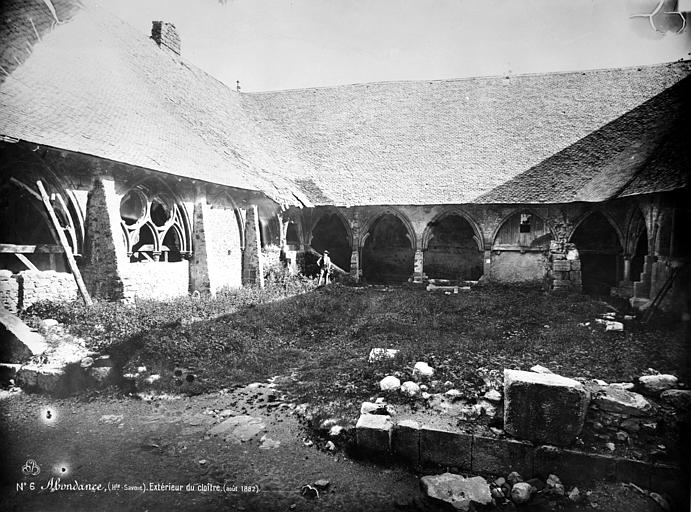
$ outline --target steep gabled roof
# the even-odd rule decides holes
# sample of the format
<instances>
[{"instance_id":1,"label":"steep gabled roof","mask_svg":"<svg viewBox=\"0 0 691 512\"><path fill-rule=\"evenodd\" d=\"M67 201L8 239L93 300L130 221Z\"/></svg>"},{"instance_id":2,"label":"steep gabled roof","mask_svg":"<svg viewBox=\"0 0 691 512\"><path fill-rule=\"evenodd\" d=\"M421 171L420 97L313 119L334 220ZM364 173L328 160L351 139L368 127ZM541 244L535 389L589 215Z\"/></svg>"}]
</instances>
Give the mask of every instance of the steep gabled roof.
<instances>
[{"instance_id":1,"label":"steep gabled roof","mask_svg":"<svg viewBox=\"0 0 691 512\"><path fill-rule=\"evenodd\" d=\"M683 103L688 101L688 85L670 89L691 72L689 62L635 68L422 82L380 83L241 95L243 103L263 132L274 140L292 145L300 158L309 164L309 175L296 176L315 204L346 204L531 203L605 200L618 193L646 193L655 191L662 182L656 178L638 179L662 144L670 142ZM665 175L666 186L684 186L686 177L677 164L657 169Z\"/></svg>"},{"instance_id":2,"label":"steep gabled roof","mask_svg":"<svg viewBox=\"0 0 691 512\"><path fill-rule=\"evenodd\" d=\"M48 30L32 48L30 56L8 76L0 86L0 134L23 140L92 155L176 175L239 188L262 191L279 203L298 204L308 202L298 187L282 176L287 168L294 174L304 174L299 159L290 157L290 151L263 144L261 135L242 110L238 93L197 68L177 59L157 47L153 41L110 14L97 4L89 4L80 10L71 9L71 19ZM18 10L26 7L15 1Z\"/></svg>"}]
</instances>

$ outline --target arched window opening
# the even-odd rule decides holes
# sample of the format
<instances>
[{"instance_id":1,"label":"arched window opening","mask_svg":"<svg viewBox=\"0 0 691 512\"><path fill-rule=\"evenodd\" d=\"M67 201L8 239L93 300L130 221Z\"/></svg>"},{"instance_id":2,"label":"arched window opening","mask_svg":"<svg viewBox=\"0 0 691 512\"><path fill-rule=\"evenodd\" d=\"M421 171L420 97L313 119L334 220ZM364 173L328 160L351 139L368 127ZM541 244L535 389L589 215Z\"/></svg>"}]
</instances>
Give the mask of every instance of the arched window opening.
<instances>
[{"instance_id":1,"label":"arched window opening","mask_svg":"<svg viewBox=\"0 0 691 512\"><path fill-rule=\"evenodd\" d=\"M623 271L621 263L622 248L616 231L604 215L596 211L578 225L572 236L570 241L575 244L580 254L583 288L584 292L595 295L609 295L610 291L622 278Z\"/></svg>"},{"instance_id":2,"label":"arched window opening","mask_svg":"<svg viewBox=\"0 0 691 512\"><path fill-rule=\"evenodd\" d=\"M414 252L409 234L403 222L393 214L384 214L374 223L369 232L362 250L363 268L363 276L368 281L378 283L397 283L407 281L413 272Z\"/></svg>"},{"instance_id":3,"label":"arched window opening","mask_svg":"<svg viewBox=\"0 0 691 512\"><path fill-rule=\"evenodd\" d=\"M328 250L332 262L348 273L350 269L351 249L350 236L342 218L336 213L331 213L322 216L312 230L312 236L311 245L313 249L321 254L324 250Z\"/></svg>"},{"instance_id":4,"label":"arched window opening","mask_svg":"<svg viewBox=\"0 0 691 512\"><path fill-rule=\"evenodd\" d=\"M430 278L439 279L464 280L477 280L482 275L483 269L482 253L479 249L475 233L469 222L460 215L452 214L444 217L440 220L430 223L430 240L424 258L424 271Z\"/></svg>"},{"instance_id":5,"label":"arched window opening","mask_svg":"<svg viewBox=\"0 0 691 512\"><path fill-rule=\"evenodd\" d=\"M145 187L138 187L127 192L120 203L121 224L125 238L125 244L131 262L177 262L188 256L191 252L191 244L189 224L183 207L176 204L170 195L159 193L151 193Z\"/></svg>"}]
</instances>

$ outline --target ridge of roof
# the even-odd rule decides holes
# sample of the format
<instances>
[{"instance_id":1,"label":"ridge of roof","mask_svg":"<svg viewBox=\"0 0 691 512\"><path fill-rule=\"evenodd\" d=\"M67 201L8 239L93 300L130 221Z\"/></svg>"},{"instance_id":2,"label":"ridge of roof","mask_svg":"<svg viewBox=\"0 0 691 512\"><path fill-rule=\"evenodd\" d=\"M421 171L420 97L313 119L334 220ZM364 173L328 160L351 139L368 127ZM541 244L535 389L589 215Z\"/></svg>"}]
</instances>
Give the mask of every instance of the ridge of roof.
<instances>
[{"instance_id":1,"label":"ridge of roof","mask_svg":"<svg viewBox=\"0 0 691 512\"><path fill-rule=\"evenodd\" d=\"M501 74L475 75L462 77L435 79L419 79L385 80L366 82L358 82L308 87L300 87L281 89L273 89L261 91L240 91L239 95L258 96L272 94L336 90L342 88L414 84L425 84L452 83L483 80L507 80L523 78L568 75L584 75L616 71L640 71L644 69L683 66L691 66L691 58L687 59L648 64L613 67L590 68L577 70L562 70L543 72L534 72Z\"/></svg>"}]
</instances>

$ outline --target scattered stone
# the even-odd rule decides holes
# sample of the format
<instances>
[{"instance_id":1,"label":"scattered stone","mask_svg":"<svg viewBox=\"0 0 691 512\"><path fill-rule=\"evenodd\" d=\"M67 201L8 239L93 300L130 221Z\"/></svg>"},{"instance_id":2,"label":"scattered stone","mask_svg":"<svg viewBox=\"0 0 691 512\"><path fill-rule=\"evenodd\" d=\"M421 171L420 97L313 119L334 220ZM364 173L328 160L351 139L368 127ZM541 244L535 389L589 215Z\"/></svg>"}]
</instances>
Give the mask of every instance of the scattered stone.
<instances>
[{"instance_id":1,"label":"scattered stone","mask_svg":"<svg viewBox=\"0 0 691 512\"><path fill-rule=\"evenodd\" d=\"M553 372L547 368L543 366L539 365L534 365L534 366L530 368L530 371L537 373L546 374L553 374Z\"/></svg>"},{"instance_id":2,"label":"scattered stone","mask_svg":"<svg viewBox=\"0 0 691 512\"><path fill-rule=\"evenodd\" d=\"M633 383L628 382L626 383L612 383L608 385L611 387L616 388L624 390L629 391L633 390L635 386Z\"/></svg>"},{"instance_id":3,"label":"scattered stone","mask_svg":"<svg viewBox=\"0 0 691 512\"><path fill-rule=\"evenodd\" d=\"M413 377L417 380L428 379L432 377L434 373L434 369L425 362L418 362L414 365L413 372Z\"/></svg>"},{"instance_id":4,"label":"scattered stone","mask_svg":"<svg viewBox=\"0 0 691 512\"><path fill-rule=\"evenodd\" d=\"M488 400L490 401L497 402L501 401L502 397L501 393L498 390L492 389L484 393L483 397Z\"/></svg>"},{"instance_id":5,"label":"scattered stone","mask_svg":"<svg viewBox=\"0 0 691 512\"><path fill-rule=\"evenodd\" d=\"M408 396L413 397L419 395L421 392L420 386L414 382L410 381L406 381L401 385L400 389L402 393Z\"/></svg>"},{"instance_id":6,"label":"scattered stone","mask_svg":"<svg viewBox=\"0 0 691 512\"><path fill-rule=\"evenodd\" d=\"M455 510L464 511L469 511L472 503L483 505L491 503L492 497L488 483L484 478L477 476L470 478L465 478L460 475L449 473L444 473L439 475L435 475L425 476L420 479L422 489L430 498L450 504Z\"/></svg>"},{"instance_id":7,"label":"scattered stone","mask_svg":"<svg viewBox=\"0 0 691 512\"><path fill-rule=\"evenodd\" d=\"M152 375L151 375L145 379L145 382L149 383L147 384L152 384L160 379L160 375L156 374Z\"/></svg>"},{"instance_id":8,"label":"scattered stone","mask_svg":"<svg viewBox=\"0 0 691 512\"><path fill-rule=\"evenodd\" d=\"M486 400L480 399L475 406L474 406L480 415L484 414L488 417L493 418L496 414L496 408L493 404Z\"/></svg>"},{"instance_id":9,"label":"scattered stone","mask_svg":"<svg viewBox=\"0 0 691 512\"><path fill-rule=\"evenodd\" d=\"M202 459L198 461L198 464L203 465L205 465L209 462L205 459Z\"/></svg>"},{"instance_id":10,"label":"scattered stone","mask_svg":"<svg viewBox=\"0 0 691 512\"><path fill-rule=\"evenodd\" d=\"M137 368L137 372L139 373L143 373L147 371L147 370L146 366L140 366Z\"/></svg>"},{"instance_id":11,"label":"scattered stone","mask_svg":"<svg viewBox=\"0 0 691 512\"><path fill-rule=\"evenodd\" d=\"M327 441L327 442L325 445L325 449L329 451L335 451L337 448L335 444L331 441Z\"/></svg>"},{"instance_id":12,"label":"scattered stone","mask_svg":"<svg viewBox=\"0 0 691 512\"><path fill-rule=\"evenodd\" d=\"M568 499L573 502L576 503L580 502L582 499L582 497L578 488L574 487L569 493L568 495Z\"/></svg>"},{"instance_id":13,"label":"scattered stone","mask_svg":"<svg viewBox=\"0 0 691 512\"><path fill-rule=\"evenodd\" d=\"M529 480L526 483L530 484L536 491L541 491L545 488L547 484L538 478L533 478ZM553 485L549 488L554 488L554 483ZM549 475L551 476L549 477L553 476L555 475Z\"/></svg>"},{"instance_id":14,"label":"scattered stone","mask_svg":"<svg viewBox=\"0 0 691 512\"><path fill-rule=\"evenodd\" d=\"M396 377L392 376L387 376L380 381L380 389L383 391L388 391L395 390L400 388L401 384L400 380Z\"/></svg>"},{"instance_id":15,"label":"scattered stone","mask_svg":"<svg viewBox=\"0 0 691 512\"><path fill-rule=\"evenodd\" d=\"M453 400L459 399L463 396L461 391L457 389L448 389L443 395Z\"/></svg>"},{"instance_id":16,"label":"scattered stone","mask_svg":"<svg viewBox=\"0 0 691 512\"><path fill-rule=\"evenodd\" d=\"M322 421L319 427L320 430L329 430L330 428L338 423L338 420L335 418L329 418Z\"/></svg>"},{"instance_id":17,"label":"scattered stone","mask_svg":"<svg viewBox=\"0 0 691 512\"><path fill-rule=\"evenodd\" d=\"M607 442L605 445L606 448L611 451L615 451L616 447L614 443L612 442Z\"/></svg>"},{"instance_id":18,"label":"scattered stone","mask_svg":"<svg viewBox=\"0 0 691 512\"><path fill-rule=\"evenodd\" d=\"M420 390L424 392L429 390L429 387L427 385L423 384L422 384L418 387L420 387Z\"/></svg>"},{"instance_id":19,"label":"scattered stone","mask_svg":"<svg viewBox=\"0 0 691 512\"><path fill-rule=\"evenodd\" d=\"M80 364L81 368L82 368L86 369L91 367L94 363L94 359L91 357L86 357L81 360Z\"/></svg>"},{"instance_id":20,"label":"scattered stone","mask_svg":"<svg viewBox=\"0 0 691 512\"><path fill-rule=\"evenodd\" d=\"M655 396L666 390L674 388L678 384L678 379L676 376L668 374L661 374L657 375L645 375L638 378L640 386L641 384L642 392L644 393Z\"/></svg>"},{"instance_id":21,"label":"scattered stone","mask_svg":"<svg viewBox=\"0 0 691 512\"><path fill-rule=\"evenodd\" d=\"M534 442L562 446L571 444L582 430L590 396L588 392L580 382L554 374L546 374L504 369L504 429L511 435Z\"/></svg>"},{"instance_id":22,"label":"scattered stone","mask_svg":"<svg viewBox=\"0 0 691 512\"><path fill-rule=\"evenodd\" d=\"M510 473L509 473L506 479L507 482L512 486L516 484L516 483L523 482L523 478L522 477L518 472L514 471Z\"/></svg>"},{"instance_id":23,"label":"scattered stone","mask_svg":"<svg viewBox=\"0 0 691 512\"><path fill-rule=\"evenodd\" d=\"M313 483L313 486L322 491L326 490L329 486L330 485L330 481L326 479L319 479Z\"/></svg>"},{"instance_id":24,"label":"scattered stone","mask_svg":"<svg viewBox=\"0 0 691 512\"><path fill-rule=\"evenodd\" d=\"M511 498L514 503L519 504L527 503L530 499L532 495L533 491L533 487L526 482L518 482L512 486L511 493Z\"/></svg>"},{"instance_id":25,"label":"scattered stone","mask_svg":"<svg viewBox=\"0 0 691 512\"><path fill-rule=\"evenodd\" d=\"M301 494L306 497L309 498L319 498L319 492L316 488L311 485L308 484L301 487Z\"/></svg>"},{"instance_id":26,"label":"scattered stone","mask_svg":"<svg viewBox=\"0 0 691 512\"><path fill-rule=\"evenodd\" d=\"M675 408L683 411L687 411L691 410L691 390L673 389L664 390L660 395L660 399L665 403Z\"/></svg>"},{"instance_id":27,"label":"scattered stone","mask_svg":"<svg viewBox=\"0 0 691 512\"><path fill-rule=\"evenodd\" d=\"M652 405L640 394L610 386L602 386L597 388L597 391L593 397L593 403L603 410L615 413L636 416L647 416L652 409Z\"/></svg>"},{"instance_id":28,"label":"scattered stone","mask_svg":"<svg viewBox=\"0 0 691 512\"><path fill-rule=\"evenodd\" d=\"M564 486L558 476L550 474L545 484L548 490L548 492L551 496L562 497L565 495L565 490Z\"/></svg>"},{"instance_id":29,"label":"scattered stone","mask_svg":"<svg viewBox=\"0 0 691 512\"><path fill-rule=\"evenodd\" d=\"M506 479L503 477L499 477L492 483L498 487L500 487L506 483Z\"/></svg>"},{"instance_id":30,"label":"scattered stone","mask_svg":"<svg viewBox=\"0 0 691 512\"><path fill-rule=\"evenodd\" d=\"M329 436L332 437L338 437L345 429L343 426L339 425L335 425L330 428L329 432Z\"/></svg>"},{"instance_id":31,"label":"scattered stone","mask_svg":"<svg viewBox=\"0 0 691 512\"><path fill-rule=\"evenodd\" d=\"M499 487L495 487L490 490L490 492L492 497L496 500L501 500L505 498L505 496L503 490Z\"/></svg>"},{"instance_id":32,"label":"scattered stone","mask_svg":"<svg viewBox=\"0 0 691 512\"><path fill-rule=\"evenodd\" d=\"M63 367L48 366L31 364L27 364L22 366L17 372L16 377L17 384L21 387L51 394L61 394L65 392L66 382L66 373Z\"/></svg>"},{"instance_id":33,"label":"scattered stone","mask_svg":"<svg viewBox=\"0 0 691 512\"><path fill-rule=\"evenodd\" d=\"M369 352L368 362L371 363L383 360L389 359L393 359L399 352L399 350L394 349L374 348Z\"/></svg>"},{"instance_id":34,"label":"scattered stone","mask_svg":"<svg viewBox=\"0 0 691 512\"><path fill-rule=\"evenodd\" d=\"M616 331L614 332L623 331L624 327L623 323L616 321L607 321L605 331Z\"/></svg>"},{"instance_id":35,"label":"scattered stone","mask_svg":"<svg viewBox=\"0 0 691 512\"><path fill-rule=\"evenodd\" d=\"M211 428L206 434L210 436L224 436L225 442L245 442L255 436L260 432L266 428L261 418L245 415L239 415L227 419Z\"/></svg>"}]
</instances>

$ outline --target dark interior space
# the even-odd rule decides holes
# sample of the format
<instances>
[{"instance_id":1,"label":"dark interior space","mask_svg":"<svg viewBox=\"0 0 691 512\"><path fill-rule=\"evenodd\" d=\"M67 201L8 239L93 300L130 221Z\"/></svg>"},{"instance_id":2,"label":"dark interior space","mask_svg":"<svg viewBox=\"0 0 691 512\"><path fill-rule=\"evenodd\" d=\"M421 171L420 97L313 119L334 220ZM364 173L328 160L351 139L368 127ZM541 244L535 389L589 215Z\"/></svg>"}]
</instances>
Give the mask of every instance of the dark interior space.
<instances>
[{"instance_id":1,"label":"dark interior space","mask_svg":"<svg viewBox=\"0 0 691 512\"><path fill-rule=\"evenodd\" d=\"M483 266L481 253L474 238L475 233L468 221L459 215L449 215L431 224L431 237L424 258L424 271L430 278L460 280L477 280L482 274Z\"/></svg>"},{"instance_id":2,"label":"dark interior space","mask_svg":"<svg viewBox=\"0 0 691 512\"><path fill-rule=\"evenodd\" d=\"M573 234L570 241L575 244L580 254L582 275L583 292L593 295L609 295L611 287L616 286L621 278L620 261L622 249L616 232L605 216L597 211L587 217L577 228Z\"/></svg>"},{"instance_id":3,"label":"dark interior space","mask_svg":"<svg viewBox=\"0 0 691 512\"><path fill-rule=\"evenodd\" d=\"M407 281L412 275L413 271L414 253L405 225L395 215L385 214L377 220L371 228L362 250L363 277L369 282L376 283L398 283Z\"/></svg>"},{"instance_id":4,"label":"dark interior space","mask_svg":"<svg viewBox=\"0 0 691 512\"><path fill-rule=\"evenodd\" d=\"M351 247L348 232L342 219L335 213L323 215L312 230L312 236L311 247L321 254L324 250L328 250L332 262L346 272L350 272Z\"/></svg>"}]
</instances>

